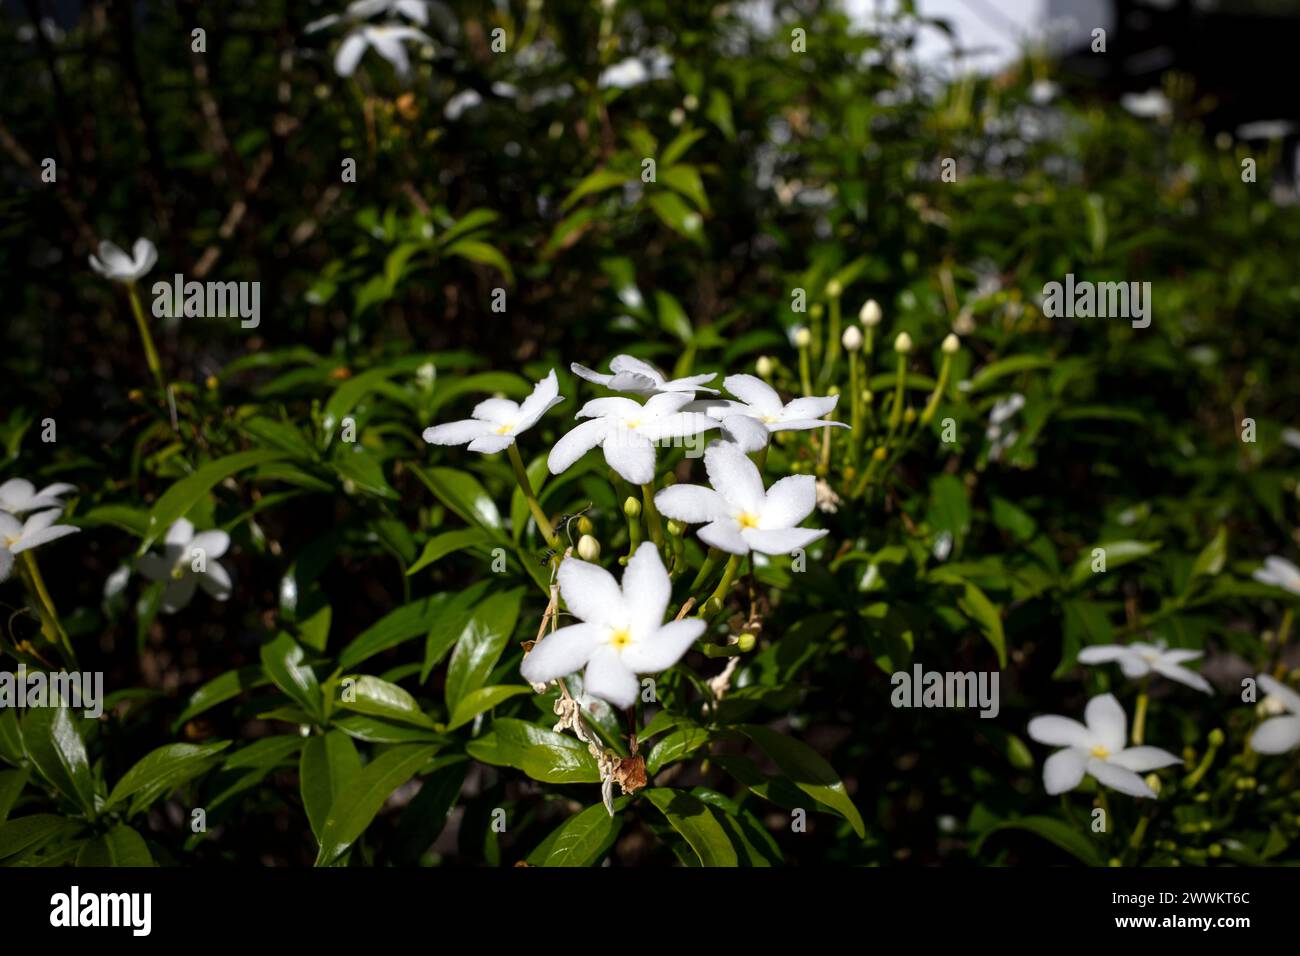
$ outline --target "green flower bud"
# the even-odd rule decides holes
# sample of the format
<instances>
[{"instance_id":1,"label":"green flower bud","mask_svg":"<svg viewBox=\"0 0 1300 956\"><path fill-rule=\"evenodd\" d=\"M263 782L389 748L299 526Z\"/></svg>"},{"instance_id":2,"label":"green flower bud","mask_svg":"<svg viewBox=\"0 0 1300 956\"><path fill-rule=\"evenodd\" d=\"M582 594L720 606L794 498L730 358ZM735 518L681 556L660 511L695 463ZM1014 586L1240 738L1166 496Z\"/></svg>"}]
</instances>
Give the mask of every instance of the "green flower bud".
<instances>
[{"instance_id":1,"label":"green flower bud","mask_svg":"<svg viewBox=\"0 0 1300 956\"><path fill-rule=\"evenodd\" d=\"M623 503L623 511L626 517L633 519L640 517L642 507L641 503L637 498L629 496Z\"/></svg>"},{"instance_id":2,"label":"green flower bud","mask_svg":"<svg viewBox=\"0 0 1300 956\"><path fill-rule=\"evenodd\" d=\"M577 522L578 531L582 535L588 535L592 534L594 530L594 526L590 519L584 515L579 518Z\"/></svg>"},{"instance_id":3,"label":"green flower bud","mask_svg":"<svg viewBox=\"0 0 1300 956\"><path fill-rule=\"evenodd\" d=\"M739 635L737 646L742 653L748 653L752 651L756 645L756 640L755 635L749 632L746 632Z\"/></svg>"}]
</instances>

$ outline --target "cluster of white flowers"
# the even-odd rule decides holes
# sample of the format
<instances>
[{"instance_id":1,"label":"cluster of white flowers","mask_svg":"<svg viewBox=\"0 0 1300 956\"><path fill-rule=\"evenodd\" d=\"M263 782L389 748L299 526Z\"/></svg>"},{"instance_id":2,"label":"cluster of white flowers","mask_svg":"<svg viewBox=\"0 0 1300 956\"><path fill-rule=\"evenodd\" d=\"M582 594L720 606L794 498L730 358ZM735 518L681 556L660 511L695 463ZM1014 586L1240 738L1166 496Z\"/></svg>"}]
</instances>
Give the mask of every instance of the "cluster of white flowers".
<instances>
[{"instance_id":1,"label":"cluster of white flowers","mask_svg":"<svg viewBox=\"0 0 1300 956\"><path fill-rule=\"evenodd\" d=\"M627 482L649 489L655 480L657 443L691 438L719 428L723 439L713 441L703 453L710 488L687 484L670 486L653 494L657 511L684 524L701 524L698 537L707 545L733 555L792 553L827 535L827 531L796 527L817 507L816 479L809 475L788 475L765 488L759 469L746 455L765 448L772 432L844 425L823 418L834 410L838 397L804 397L785 403L771 386L751 375L732 375L722 381L733 399L696 399L696 392L712 393L713 373L670 380L655 366L627 355L617 355L605 374L574 363L570 369L579 377L612 390L643 396L644 402L618 395L589 400L574 416L584 420L557 441L546 459L551 474L562 474L588 452L600 447L609 467ZM523 675L535 684L562 678L585 666L585 692L621 708L631 705L637 692L636 675L656 673L675 664L704 629L702 620L662 623L670 598L670 580L656 546L645 542L628 561L621 593L610 575L596 565L569 556L561 563L558 574L561 597L582 624L566 627L543 639L524 661ZM553 369L522 404L498 397L480 402L469 419L429 427L422 435L430 445L468 445L470 450L489 454L512 448L517 437L562 400Z\"/></svg>"},{"instance_id":2,"label":"cluster of white flowers","mask_svg":"<svg viewBox=\"0 0 1300 956\"><path fill-rule=\"evenodd\" d=\"M54 524L64 508L63 496L75 490L75 486L65 483L55 483L37 491L32 483L24 479L11 479L0 485L0 580L6 580L12 572L15 556L80 530L74 526Z\"/></svg>"}]
</instances>

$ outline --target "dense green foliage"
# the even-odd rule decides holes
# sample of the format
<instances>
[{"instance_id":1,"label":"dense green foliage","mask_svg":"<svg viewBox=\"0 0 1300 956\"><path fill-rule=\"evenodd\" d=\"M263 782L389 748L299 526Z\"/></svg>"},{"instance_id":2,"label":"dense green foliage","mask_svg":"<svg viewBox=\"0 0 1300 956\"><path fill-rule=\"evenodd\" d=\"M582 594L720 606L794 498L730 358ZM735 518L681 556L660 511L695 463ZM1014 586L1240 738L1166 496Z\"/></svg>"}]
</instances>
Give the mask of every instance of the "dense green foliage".
<instances>
[{"instance_id":1,"label":"dense green foliage","mask_svg":"<svg viewBox=\"0 0 1300 956\"><path fill-rule=\"evenodd\" d=\"M0 861L7 863L430 865L1053 863L1272 863L1300 861L1297 753L1257 754L1247 744L1263 716L1242 698L1241 679L1300 665L1288 640L1298 594L1251 578L1265 556L1296 557L1295 335L1300 212L1269 197L1275 155L1203 137L1191 81L1167 77L1173 116L1143 120L1074 89L1042 104L1029 95L1047 62L949 85L902 66L914 20L859 33L831 3L781 4L769 30L721 4L649 0L603 4L451 3L427 25L436 52L414 57L407 83L371 50L349 80L331 66L346 25L304 33L310 14L292 3L150 4L134 23L98 3L65 38L35 45L1 25L6 183L0 267L6 302L2 478L73 484L61 522L81 531L21 555L5 584L4 663L105 672L104 717L55 708L0 709ZM582 715L614 759L644 757L648 786L603 794L597 757L556 720L557 686L538 694L518 675L525 644L542 633L556 561L506 456L425 444L420 433L497 394L519 401L554 367L563 400L517 443L562 552L589 528L611 573L653 527L597 451L555 476L545 458L586 400L608 393L570 374L570 361L601 370L620 352L650 360L672 376L761 372L784 396L840 394L839 422L868 389L856 429L780 432L761 456L764 478L816 475L826 503L805 524L830 531L804 558L749 559L719 591L694 527L665 531L675 613L690 597L709 630L629 713L588 701ZM1027 722L1041 713L1082 717L1087 699L1109 691L1145 716L1146 741L1178 755L1149 801L1097 789L1048 797ZM230 596L163 612L166 584L137 570L180 518L229 535ZM1151 281L1153 322L1045 317L1041 290L1069 274L1094 281ZM151 317L151 284L186 278L261 282L261 320ZM1215 694L1075 662L1081 648L1136 640L1201 651ZM893 707L891 674L924 669L1000 673L1000 713ZM158 266L135 287L160 354L165 396L154 383L125 289L83 266L99 237L127 246L141 233L158 243ZM703 465L680 447L659 449L657 483L705 483ZM884 314L851 370L839 336L871 298ZM597 83L604 70L637 53L652 63L650 79L624 90ZM44 156L58 157L57 183L40 180ZM206 29L206 52L192 53L192 28Z\"/></svg>"}]
</instances>

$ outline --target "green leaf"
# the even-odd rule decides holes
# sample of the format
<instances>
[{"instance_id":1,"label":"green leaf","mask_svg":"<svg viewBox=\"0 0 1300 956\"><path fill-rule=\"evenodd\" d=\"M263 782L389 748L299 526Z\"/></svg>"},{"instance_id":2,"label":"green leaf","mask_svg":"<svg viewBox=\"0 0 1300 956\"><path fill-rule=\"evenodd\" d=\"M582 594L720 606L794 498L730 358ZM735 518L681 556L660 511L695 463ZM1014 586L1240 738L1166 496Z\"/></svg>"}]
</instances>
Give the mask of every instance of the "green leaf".
<instances>
[{"instance_id":1,"label":"green leaf","mask_svg":"<svg viewBox=\"0 0 1300 956\"><path fill-rule=\"evenodd\" d=\"M1057 819L1049 817L1032 816L999 823L984 831L971 847L972 856L978 854L985 841L995 833L1011 830L1024 830L1035 834L1049 841L1092 868L1100 866L1104 863L1102 854L1092 838Z\"/></svg>"},{"instance_id":2,"label":"green leaf","mask_svg":"<svg viewBox=\"0 0 1300 956\"><path fill-rule=\"evenodd\" d=\"M962 593L957 602L958 609L979 626L984 636L996 652L1000 667L1005 668L1007 663L1006 641L1000 611L976 585L948 568L939 567L933 570L928 576L931 580L961 588Z\"/></svg>"},{"instance_id":3,"label":"green leaf","mask_svg":"<svg viewBox=\"0 0 1300 956\"><path fill-rule=\"evenodd\" d=\"M22 724L22 736L28 757L45 779L58 790L92 816L95 809L95 788L89 765L86 748L74 721L72 708L56 706L28 710Z\"/></svg>"},{"instance_id":4,"label":"green leaf","mask_svg":"<svg viewBox=\"0 0 1300 956\"><path fill-rule=\"evenodd\" d=\"M146 843L139 833L127 824L118 824L108 832L83 844L76 858L76 867L151 867L155 865Z\"/></svg>"},{"instance_id":5,"label":"green leaf","mask_svg":"<svg viewBox=\"0 0 1300 956\"><path fill-rule=\"evenodd\" d=\"M663 814L670 824L687 842L695 852L704 866L738 866L738 858L734 847L708 805L686 792L664 788L653 788L644 791L644 796Z\"/></svg>"},{"instance_id":6,"label":"green leaf","mask_svg":"<svg viewBox=\"0 0 1300 956\"><path fill-rule=\"evenodd\" d=\"M322 828L316 866L327 866L348 849L365 831L393 792L417 773L437 751L437 744L404 744L385 751L354 775L345 785L333 802Z\"/></svg>"},{"instance_id":7,"label":"green leaf","mask_svg":"<svg viewBox=\"0 0 1300 956\"><path fill-rule=\"evenodd\" d=\"M249 666L226 672L204 684L192 694L185 708L172 724L172 731L176 730L195 717L218 705L235 697L247 690L271 683L261 667Z\"/></svg>"},{"instance_id":8,"label":"green leaf","mask_svg":"<svg viewBox=\"0 0 1300 956\"><path fill-rule=\"evenodd\" d=\"M231 741L220 741L200 745L177 743L164 745L150 752L127 771L113 788L105 804L105 810L120 804L129 797L133 798L128 815L133 816L146 808L156 800L203 773L216 763L216 756L230 745Z\"/></svg>"},{"instance_id":9,"label":"green leaf","mask_svg":"<svg viewBox=\"0 0 1300 956\"><path fill-rule=\"evenodd\" d=\"M448 246L444 250L446 254L461 257L476 263L489 266L499 271L511 286L514 282L514 275L508 260L501 251L489 243L475 239L462 239Z\"/></svg>"},{"instance_id":10,"label":"green leaf","mask_svg":"<svg viewBox=\"0 0 1300 956\"><path fill-rule=\"evenodd\" d=\"M403 812L392 844L394 861L400 865L414 865L444 829L448 817L454 807L471 765L461 754L437 758L428 777L422 781L419 791Z\"/></svg>"},{"instance_id":11,"label":"green leaf","mask_svg":"<svg viewBox=\"0 0 1300 956\"><path fill-rule=\"evenodd\" d=\"M427 542L419 558L406 570L407 577L414 574L451 553L473 547L483 546L494 539L479 528L453 530L436 536Z\"/></svg>"},{"instance_id":12,"label":"green leaf","mask_svg":"<svg viewBox=\"0 0 1300 956\"><path fill-rule=\"evenodd\" d=\"M191 474L172 485L158 498L150 512L147 527L137 554L142 555L179 519L183 517L217 484L238 472L257 466L284 460L287 456L285 452L272 449L256 449L229 455L201 466Z\"/></svg>"},{"instance_id":13,"label":"green leaf","mask_svg":"<svg viewBox=\"0 0 1300 956\"><path fill-rule=\"evenodd\" d=\"M532 688L525 685L494 685L477 689L463 696L454 708L446 729L453 730L469 722L479 714L492 708L512 697L531 692Z\"/></svg>"},{"instance_id":14,"label":"green leaf","mask_svg":"<svg viewBox=\"0 0 1300 956\"><path fill-rule=\"evenodd\" d=\"M26 768L4 771L0 771L0 823L4 823L30 777L30 773Z\"/></svg>"},{"instance_id":15,"label":"green leaf","mask_svg":"<svg viewBox=\"0 0 1300 956\"><path fill-rule=\"evenodd\" d=\"M1098 544L1084 551L1077 560L1072 570L1069 581L1071 587L1078 587L1100 572L1092 571L1093 552L1100 548L1105 552L1105 567L1108 572L1149 555L1160 549L1161 543L1156 541L1121 540Z\"/></svg>"},{"instance_id":16,"label":"green leaf","mask_svg":"<svg viewBox=\"0 0 1300 956\"><path fill-rule=\"evenodd\" d=\"M300 789L306 814L313 833L319 842L324 824L333 803L345 786L361 769L360 757L350 737L338 730L331 730L325 734L310 737L302 749L299 767Z\"/></svg>"},{"instance_id":17,"label":"green leaf","mask_svg":"<svg viewBox=\"0 0 1300 956\"><path fill-rule=\"evenodd\" d=\"M454 469L438 467L426 470L412 465L412 470L420 477L433 494L451 510L467 522L494 531L500 531L502 527L501 516L493 500L479 482L471 475Z\"/></svg>"},{"instance_id":18,"label":"green leaf","mask_svg":"<svg viewBox=\"0 0 1300 956\"><path fill-rule=\"evenodd\" d=\"M564 822L549 839L549 851L540 865L544 867L589 867L595 865L608 851L620 831L623 818L619 816L611 817L602 803L598 803L572 816Z\"/></svg>"},{"instance_id":19,"label":"green leaf","mask_svg":"<svg viewBox=\"0 0 1300 956\"><path fill-rule=\"evenodd\" d=\"M533 779L548 783L598 783L601 778L595 761L584 745L580 750L568 746L556 747L545 744L535 744L525 750L517 767Z\"/></svg>"},{"instance_id":20,"label":"green leaf","mask_svg":"<svg viewBox=\"0 0 1300 956\"><path fill-rule=\"evenodd\" d=\"M276 686L304 709L309 714L318 718L323 715L323 700L317 679L311 667L304 663L305 653L293 638L286 633L280 632L273 640L262 646L260 653L263 667L267 675Z\"/></svg>"},{"instance_id":21,"label":"green leaf","mask_svg":"<svg viewBox=\"0 0 1300 956\"><path fill-rule=\"evenodd\" d=\"M331 721L331 725L354 739L370 743L388 744L405 743L443 742L444 738L434 730L409 724L391 722L369 715L355 713L344 716L335 716Z\"/></svg>"},{"instance_id":22,"label":"green leaf","mask_svg":"<svg viewBox=\"0 0 1300 956\"><path fill-rule=\"evenodd\" d=\"M646 772L652 776L665 766L684 758L708 742L709 734L703 727L687 726L673 732L659 741L651 751L646 761Z\"/></svg>"},{"instance_id":23,"label":"green leaf","mask_svg":"<svg viewBox=\"0 0 1300 956\"><path fill-rule=\"evenodd\" d=\"M15 855L40 843L58 834L71 832L80 826L77 822L55 814L35 814L0 823L0 859Z\"/></svg>"},{"instance_id":24,"label":"green leaf","mask_svg":"<svg viewBox=\"0 0 1300 956\"><path fill-rule=\"evenodd\" d=\"M398 685L370 675L360 675L344 679L353 681L351 689L344 687L340 704L345 709L387 720L433 729L433 722L420 708L414 697Z\"/></svg>"},{"instance_id":25,"label":"green leaf","mask_svg":"<svg viewBox=\"0 0 1300 956\"><path fill-rule=\"evenodd\" d=\"M660 191L650 194L647 201L652 210L661 221L674 231L687 238L699 242L703 239L703 220L701 214L689 206L674 192Z\"/></svg>"},{"instance_id":26,"label":"green leaf","mask_svg":"<svg viewBox=\"0 0 1300 956\"><path fill-rule=\"evenodd\" d=\"M692 166L682 164L658 170L658 181L690 200L699 209L705 212L709 210L708 198L698 171Z\"/></svg>"},{"instance_id":27,"label":"green leaf","mask_svg":"<svg viewBox=\"0 0 1300 956\"><path fill-rule=\"evenodd\" d=\"M830 764L805 744L765 727L757 725L740 725L738 729L749 737L775 762L782 773L791 779L799 789L841 815L848 821L859 838L865 837L865 827L856 807L848 796L843 783Z\"/></svg>"},{"instance_id":28,"label":"green leaf","mask_svg":"<svg viewBox=\"0 0 1300 956\"><path fill-rule=\"evenodd\" d=\"M1201 575L1216 576L1221 572L1225 563L1227 555L1227 530L1225 526L1220 526L1213 538L1199 554L1193 566L1191 574L1192 580Z\"/></svg>"},{"instance_id":29,"label":"green leaf","mask_svg":"<svg viewBox=\"0 0 1300 956\"><path fill-rule=\"evenodd\" d=\"M448 667L445 688L445 697L448 710L454 713L462 698L485 684L514 631L524 590L517 588L482 603L474 611L459 638Z\"/></svg>"},{"instance_id":30,"label":"green leaf","mask_svg":"<svg viewBox=\"0 0 1300 956\"><path fill-rule=\"evenodd\" d=\"M570 193L562 203L561 208L565 212L584 197L617 188L632 178L626 173L606 168L600 168L587 175Z\"/></svg>"},{"instance_id":31,"label":"green leaf","mask_svg":"<svg viewBox=\"0 0 1300 956\"><path fill-rule=\"evenodd\" d=\"M425 635L445 614L455 595L441 592L401 606L390 612L351 641L343 650L339 657L338 666L343 671L353 670L361 663L373 656L411 639Z\"/></svg>"}]
</instances>

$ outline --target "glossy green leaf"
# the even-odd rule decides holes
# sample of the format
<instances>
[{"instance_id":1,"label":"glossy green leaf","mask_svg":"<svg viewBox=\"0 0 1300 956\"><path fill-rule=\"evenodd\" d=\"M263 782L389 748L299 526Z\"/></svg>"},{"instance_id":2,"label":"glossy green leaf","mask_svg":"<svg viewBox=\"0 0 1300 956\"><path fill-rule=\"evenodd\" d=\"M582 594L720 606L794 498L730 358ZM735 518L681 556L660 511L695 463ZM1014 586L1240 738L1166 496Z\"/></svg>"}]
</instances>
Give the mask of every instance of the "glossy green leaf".
<instances>
[{"instance_id":1,"label":"glossy green leaf","mask_svg":"<svg viewBox=\"0 0 1300 956\"><path fill-rule=\"evenodd\" d=\"M513 634L518 619L523 589L517 588L483 602L475 608L459 638L448 666L445 688L445 696L448 710L454 713L463 697L485 684Z\"/></svg>"},{"instance_id":2,"label":"glossy green leaf","mask_svg":"<svg viewBox=\"0 0 1300 956\"><path fill-rule=\"evenodd\" d=\"M106 833L88 841L82 846L76 858L76 866L81 867L151 867L155 865L144 839L136 830L126 824L118 824Z\"/></svg>"},{"instance_id":3,"label":"glossy green leaf","mask_svg":"<svg viewBox=\"0 0 1300 956\"><path fill-rule=\"evenodd\" d=\"M239 472L256 466L283 460L287 457L285 452L272 449L255 449L229 455L203 465L167 489L154 504L150 512L147 527L138 552L141 556L168 530L175 521L181 518L218 483Z\"/></svg>"},{"instance_id":4,"label":"glossy green leaf","mask_svg":"<svg viewBox=\"0 0 1300 956\"><path fill-rule=\"evenodd\" d=\"M349 848L366 830L394 791L421 770L436 752L438 746L429 744L402 744L385 751L350 778L334 800L321 829L320 846L316 866L327 866Z\"/></svg>"},{"instance_id":5,"label":"glossy green leaf","mask_svg":"<svg viewBox=\"0 0 1300 956\"><path fill-rule=\"evenodd\" d=\"M698 856L701 864L707 867L739 865L736 850L709 806L690 794L683 791L663 788L653 788L643 791L644 798L648 800L665 816L669 823L687 842Z\"/></svg>"},{"instance_id":6,"label":"glossy green leaf","mask_svg":"<svg viewBox=\"0 0 1300 956\"><path fill-rule=\"evenodd\" d=\"M848 796L843 783L831 765L805 744L768 728L756 725L742 725L737 728L751 738L777 765L781 772L803 791L847 819L859 838L865 837L865 826L856 807Z\"/></svg>"},{"instance_id":7,"label":"glossy green leaf","mask_svg":"<svg viewBox=\"0 0 1300 956\"><path fill-rule=\"evenodd\" d=\"M130 768L118 781L110 793L104 809L120 806L128 798L132 798L128 815L133 816L145 809L157 799L171 792L214 766L218 755L230 745L230 741L220 741L199 745L180 743L166 744L152 751Z\"/></svg>"},{"instance_id":8,"label":"glossy green leaf","mask_svg":"<svg viewBox=\"0 0 1300 956\"><path fill-rule=\"evenodd\" d=\"M338 730L332 730L324 734L310 737L302 749L299 766L300 789L305 811L313 833L319 842L325 821L335 800L344 787L361 769L360 757L350 737Z\"/></svg>"},{"instance_id":9,"label":"glossy green leaf","mask_svg":"<svg viewBox=\"0 0 1300 956\"><path fill-rule=\"evenodd\" d=\"M358 675L343 679L339 702L344 709L392 721L433 729L433 722L420 708L418 703L412 695L398 685L370 675Z\"/></svg>"}]
</instances>

